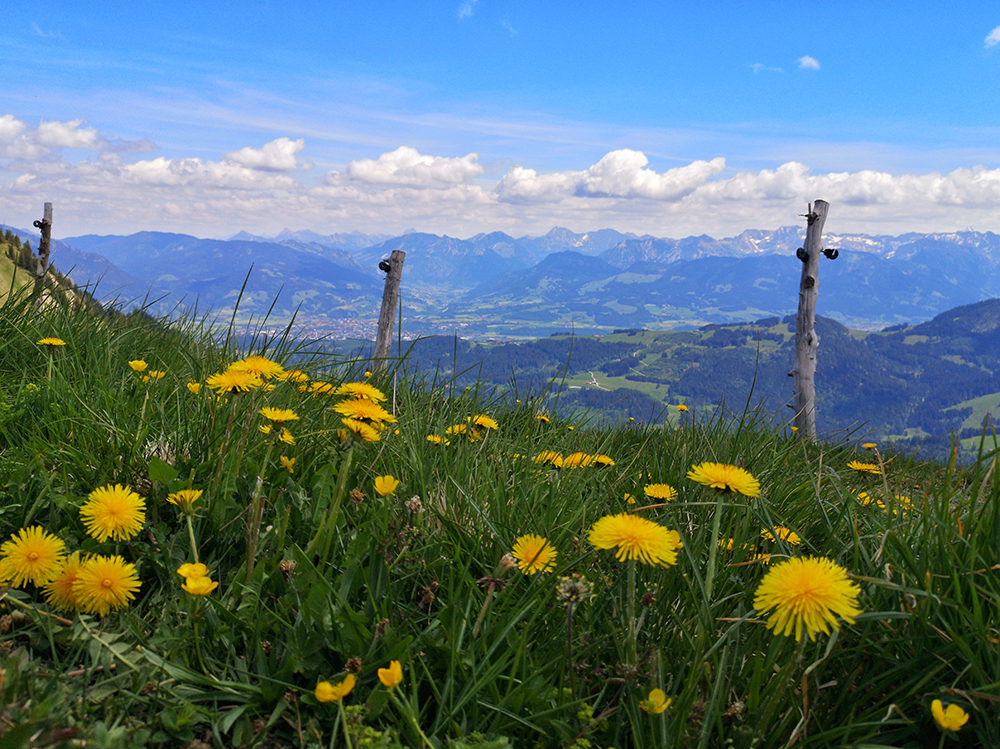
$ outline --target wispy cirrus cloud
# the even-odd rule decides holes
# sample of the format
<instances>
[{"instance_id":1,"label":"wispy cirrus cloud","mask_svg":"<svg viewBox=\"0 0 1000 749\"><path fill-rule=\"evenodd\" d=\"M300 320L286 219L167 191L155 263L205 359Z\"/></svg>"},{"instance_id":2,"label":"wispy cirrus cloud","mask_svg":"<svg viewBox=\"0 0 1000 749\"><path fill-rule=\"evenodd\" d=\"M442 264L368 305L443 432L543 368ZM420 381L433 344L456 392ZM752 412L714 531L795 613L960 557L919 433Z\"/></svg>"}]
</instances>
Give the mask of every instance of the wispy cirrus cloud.
<instances>
[{"instance_id":1,"label":"wispy cirrus cloud","mask_svg":"<svg viewBox=\"0 0 1000 749\"><path fill-rule=\"evenodd\" d=\"M1000 25L999 27L994 28L986 38L984 44L985 47L989 48L1000 44Z\"/></svg>"},{"instance_id":2,"label":"wispy cirrus cloud","mask_svg":"<svg viewBox=\"0 0 1000 749\"><path fill-rule=\"evenodd\" d=\"M464 0L459 6L457 14L459 19L463 19L473 15L475 5L477 4L478 0Z\"/></svg>"}]
</instances>

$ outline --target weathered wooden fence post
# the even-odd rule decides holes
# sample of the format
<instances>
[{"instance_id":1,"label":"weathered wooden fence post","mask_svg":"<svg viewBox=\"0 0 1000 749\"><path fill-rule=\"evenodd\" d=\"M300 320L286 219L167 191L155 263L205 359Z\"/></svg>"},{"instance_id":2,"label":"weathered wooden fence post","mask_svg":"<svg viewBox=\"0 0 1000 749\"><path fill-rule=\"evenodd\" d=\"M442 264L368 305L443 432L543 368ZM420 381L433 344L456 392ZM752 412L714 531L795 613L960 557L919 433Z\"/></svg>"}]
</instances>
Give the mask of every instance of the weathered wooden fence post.
<instances>
[{"instance_id":1,"label":"weathered wooden fence post","mask_svg":"<svg viewBox=\"0 0 1000 749\"><path fill-rule=\"evenodd\" d=\"M40 293L42 289L49 262L52 221L52 202L44 202L43 219L34 221L33 226L41 230L41 237L38 249L38 254L34 284L35 303L37 309L41 304L41 298Z\"/></svg>"},{"instance_id":2,"label":"weathered wooden fence post","mask_svg":"<svg viewBox=\"0 0 1000 749\"><path fill-rule=\"evenodd\" d=\"M792 406L795 412L793 424L800 438L814 440L816 436L815 393L814 379L817 361L818 336L815 331L815 311L818 294L818 279L819 257L821 253L834 260L839 254L835 249L822 250L822 233L829 207L826 201L819 200L810 205L807 215L807 231L805 247L797 250L796 255L802 263L795 340L795 361L793 370L788 375L793 377L794 400Z\"/></svg>"},{"instance_id":3,"label":"weathered wooden fence post","mask_svg":"<svg viewBox=\"0 0 1000 749\"><path fill-rule=\"evenodd\" d=\"M405 255L404 251L394 250L391 254L389 260L380 262L379 268L387 273L379 318L373 365L373 370L384 370L391 351L392 336L399 299L401 277Z\"/></svg>"}]
</instances>

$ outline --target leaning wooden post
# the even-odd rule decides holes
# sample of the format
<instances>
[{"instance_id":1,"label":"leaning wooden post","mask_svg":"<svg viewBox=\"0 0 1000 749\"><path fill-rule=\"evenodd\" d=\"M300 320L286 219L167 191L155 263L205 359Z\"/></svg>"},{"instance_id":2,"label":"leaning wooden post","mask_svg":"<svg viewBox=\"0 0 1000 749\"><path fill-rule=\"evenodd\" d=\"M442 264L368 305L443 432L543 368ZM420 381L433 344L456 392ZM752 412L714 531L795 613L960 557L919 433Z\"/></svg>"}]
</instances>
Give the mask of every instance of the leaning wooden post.
<instances>
[{"instance_id":1,"label":"leaning wooden post","mask_svg":"<svg viewBox=\"0 0 1000 749\"><path fill-rule=\"evenodd\" d=\"M380 262L378 267L387 273L379 318L373 365L373 370L384 370L390 355L393 329L395 324L396 310L399 302L400 286L402 270L406 252L395 250L391 254L389 260Z\"/></svg>"},{"instance_id":2,"label":"leaning wooden post","mask_svg":"<svg viewBox=\"0 0 1000 749\"><path fill-rule=\"evenodd\" d=\"M800 438L814 440L816 436L815 397L815 386L814 381L817 359L818 337L815 331L815 311L818 294L818 279L819 257L822 251L822 232L830 204L818 199L809 209L807 215L807 232L805 246L795 253L802 263L795 341L795 363L792 371L794 394L794 425Z\"/></svg>"},{"instance_id":3,"label":"leaning wooden post","mask_svg":"<svg viewBox=\"0 0 1000 749\"><path fill-rule=\"evenodd\" d=\"M43 219L34 221L33 225L41 230L41 237L39 245L34 285L35 300L36 306L40 306L41 302L40 292L42 288L49 263L52 220L52 202L44 202Z\"/></svg>"}]
</instances>

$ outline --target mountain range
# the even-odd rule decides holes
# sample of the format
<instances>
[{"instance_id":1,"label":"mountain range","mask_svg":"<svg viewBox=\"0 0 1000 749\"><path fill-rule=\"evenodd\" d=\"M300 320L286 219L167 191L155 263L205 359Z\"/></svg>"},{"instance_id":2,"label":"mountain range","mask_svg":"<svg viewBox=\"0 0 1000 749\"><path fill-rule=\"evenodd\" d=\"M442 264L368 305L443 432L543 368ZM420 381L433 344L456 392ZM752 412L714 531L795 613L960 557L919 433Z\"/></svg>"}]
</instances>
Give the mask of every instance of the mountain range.
<instances>
[{"instance_id":1,"label":"mountain range","mask_svg":"<svg viewBox=\"0 0 1000 749\"><path fill-rule=\"evenodd\" d=\"M604 230L581 234L557 227L541 237L514 237L498 231L461 239L412 231L396 237L360 233L324 234L286 229L272 238L242 232L223 241L155 231L124 236L87 235L54 241L51 262L80 285L96 286L96 297L129 305L145 304L153 315L196 309L229 316L238 300L241 315L264 315L279 324L294 315L311 333L369 336L373 331L383 286L377 263L395 250L406 252L402 290L404 335L458 331L465 336L530 337L564 329L598 332L627 327L677 329L787 315L796 309L800 267L794 251L803 244L805 228L792 226L771 230L748 230L730 239L701 236L673 239ZM854 328L875 329L903 322L920 322L957 306L1000 295L1000 234L968 231L894 236L827 233L823 244L839 249L839 259L821 262L818 312ZM13 229L23 239L37 243L37 233Z\"/></svg>"}]
</instances>

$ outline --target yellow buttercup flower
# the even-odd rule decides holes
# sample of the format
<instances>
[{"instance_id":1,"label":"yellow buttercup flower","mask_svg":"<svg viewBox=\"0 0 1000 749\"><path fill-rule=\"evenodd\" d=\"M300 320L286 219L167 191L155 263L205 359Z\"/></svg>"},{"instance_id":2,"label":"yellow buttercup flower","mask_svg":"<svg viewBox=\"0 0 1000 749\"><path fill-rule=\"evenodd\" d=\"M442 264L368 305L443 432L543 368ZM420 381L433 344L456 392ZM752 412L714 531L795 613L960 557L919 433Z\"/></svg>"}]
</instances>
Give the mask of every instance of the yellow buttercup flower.
<instances>
[{"instance_id":1,"label":"yellow buttercup flower","mask_svg":"<svg viewBox=\"0 0 1000 749\"><path fill-rule=\"evenodd\" d=\"M387 475L383 476L379 476L374 479L374 486L377 493L381 496L387 496L393 494L401 483L391 475Z\"/></svg>"},{"instance_id":2,"label":"yellow buttercup flower","mask_svg":"<svg viewBox=\"0 0 1000 749\"><path fill-rule=\"evenodd\" d=\"M320 682L315 689L314 694L317 700L322 703L338 701L349 694L356 684L356 678L354 674L348 674L343 680L334 685L329 682L325 681Z\"/></svg>"},{"instance_id":3,"label":"yellow buttercup flower","mask_svg":"<svg viewBox=\"0 0 1000 749\"><path fill-rule=\"evenodd\" d=\"M677 491L672 487L665 484L651 484L644 487L644 494L651 498L666 501L671 501L677 497Z\"/></svg>"},{"instance_id":4,"label":"yellow buttercup flower","mask_svg":"<svg viewBox=\"0 0 1000 749\"><path fill-rule=\"evenodd\" d=\"M145 500L127 486L109 485L93 490L88 496L88 501L80 508L80 515L88 533L102 543L110 538L116 541L128 541L140 532L145 521Z\"/></svg>"},{"instance_id":5,"label":"yellow buttercup flower","mask_svg":"<svg viewBox=\"0 0 1000 749\"><path fill-rule=\"evenodd\" d=\"M390 662L389 668L379 668L377 672L378 677L382 684L388 688L392 689L399 685L402 681L402 669L400 661L394 660Z\"/></svg>"},{"instance_id":6,"label":"yellow buttercup flower","mask_svg":"<svg viewBox=\"0 0 1000 749\"><path fill-rule=\"evenodd\" d=\"M969 719L969 715L958 705L954 704L949 704L946 709L938 698L931 702L931 711L933 717L941 729L952 731L957 731L961 729Z\"/></svg>"},{"instance_id":7,"label":"yellow buttercup flower","mask_svg":"<svg viewBox=\"0 0 1000 749\"><path fill-rule=\"evenodd\" d=\"M740 493L746 496L755 497L760 496L760 484L748 471L732 465L710 462L705 462L692 467L687 474L687 478L698 483L717 489Z\"/></svg>"},{"instance_id":8,"label":"yellow buttercup flower","mask_svg":"<svg viewBox=\"0 0 1000 749\"><path fill-rule=\"evenodd\" d=\"M638 560L645 564L669 566L677 564L677 552L683 545L678 532L628 512L602 518L595 523L588 536L588 540L596 549L611 549L617 547L616 557L619 561Z\"/></svg>"},{"instance_id":9,"label":"yellow buttercup flower","mask_svg":"<svg viewBox=\"0 0 1000 749\"><path fill-rule=\"evenodd\" d=\"M21 529L0 547L0 582L8 580L13 587L20 587L29 581L36 586L41 586L53 579L58 574L65 552L65 542L38 526L33 526L26 529Z\"/></svg>"},{"instance_id":10,"label":"yellow buttercup flower","mask_svg":"<svg viewBox=\"0 0 1000 749\"><path fill-rule=\"evenodd\" d=\"M201 389L202 385L201 383L191 381L186 384L187 389L193 394L198 395Z\"/></svg>"},{"instance_id":11,"label":"yellow buttercup flower","mask_svg":"<svg viewBox=\"0 0 1000 749\"><path fill-rule=\"evenodd\" d=\"M178 568L176 572L187 580L196 578L209 576L210 572L206 565L202 563L185 563Z\"/></svg>"},{"instance_id":12,"label":"yellow buttercup flower","mask_svg":"<svg viewBox=\"0 0 1000 749\"><path fill-rule=\"evenodd\" d=\"M546 538L533 534L529 534L517 538L513 546L513 556L517 562L518 569L526 575L532 575L538 572L548 572L553 570L558 552Z\"/></svg>"},{"instance_id":13,"label":"yellow buttercup flower","mask_svg":"<svg viewBox=\"0 0 1000 749\"><path fill-rule=\"evenodd\" d=\"M791 545L800 545L802 541L798 534L783 526L775 526L773 535L769 529L762 529L761 536L766 539L773 542L778 538Z\"/></svg>"},{"instance_id":14,"label":"yellow buttercup flower","mask_svg":"<svg viewBox=\"0 0 1000 749\"><path fill-rule=\"evenodd\" d=\"M132 370L137 372L141 372L146 370L148 366L147 362L143 360L132 360L128 362L128 363Z\"/></svg>"},{"instance_id":15,"label":"yellow buttercup flower","mask_svg":"<svg viewBox=\"0 0 1000 749\"><path fill-rule=\"evenodd\" d=\"M265 407L258 412L266 419L277 424L281 424L290 421L299 420L299 416L289 409L280 409Z\"/></svg>"},{"instance_id":16,"label":"yellow buttercup flower","mask_svg":"<svg viewBox=\"0 0 1000 749\"><path fill-rule=\"evenodd\" d=\"M848 577L845 569L826 558L793 558L775 565L762 580L756 591L753 606L761 615L773 610L766 627L781 635L789 636L794 632L796 641L801 641L804 628L812 641L818 632L829 634L830 628L839 629L838 615L852 625L861 611L856 605L860 589Z\"/></svg>"},{"instance_id":17,"label":"yellow buttercup flower","mask_svg":"<svg viewBox=\"0 0 1000 749\"><path fill-rule=\"evenodd\" d=\"M78 607L76 596L73 587L83 563L78 550L71 555L60 560L53 578L43 586L46 599L49 605L60 610L75 611Z\"/></svg>"},{"instance_id":18,"label":"yellow buttercup flower","mask_svg":"<svg viewBox=\"0 0 1000 749\"><path fill-rule=\"evenodd\" d=\"M655 689L649 692L647 700L640 701L639 705L641 709L650 714L659 714L664 712L672 702L672 698L667 698L662 689Z\"/></svg>"},{"instance_id":19,"label":"yellow buttercup flower","mask_svg":"<svg viewBox=\"0 0 1000 749\"><path fill-rule=\"evenodd\" d=\"M127 563L120 555L111 557L97 556L87 559L81 566L73 583L73 593L76 599L78 610L87 613L94 613L104 616L112 610L117 610L127 606L141 586L134 565Z\"/></svg>"},{"instance_id":20,"label":"yellow buttercup flower","mask_svg":"<svg viewBox=\"0 0 1000 749\"><path fill-rule=\"evenodd\" d=\"M186 578L185 582L181 586L183 590L193 595L208 595L218 587L218 582L212 580L206 576L200 577Z\"/></svg>"},{"instance_id":21,"label":"yellow buttercup flower","mask_svg":"<svg viewBox=\"0 0 1000 749\"><path fill-rule=\"evenodd\" d=\"M634 504L636 503L636 499L631 495L629 493L625 493L624 496L624 500L625 500L627 504Z\"/></svg>"},{"instance_id":22,"label":"yellow buttercup flower","mask_svg":"<svg viewBox=\"0 0 1000 749\"><path fill-rule=\"evenodd\" d=\"M282 454L279 459L282 466L287 469L290 474L294 474L294 468L296 461L295 457L290 458Z\"/></svg>"},{"instance_id":23,"label":"yellow buttercup flower","mask_svg":"<svg viewBox=\"0 0 1000 749\"><path fill-rule=\"evenodd\" d=\"M37 341L37 345L41 345L45 346L54 347L64 346L67 344L62 339L49 337L51 338L43 338Z\"/></svg>"}]
</instances>

